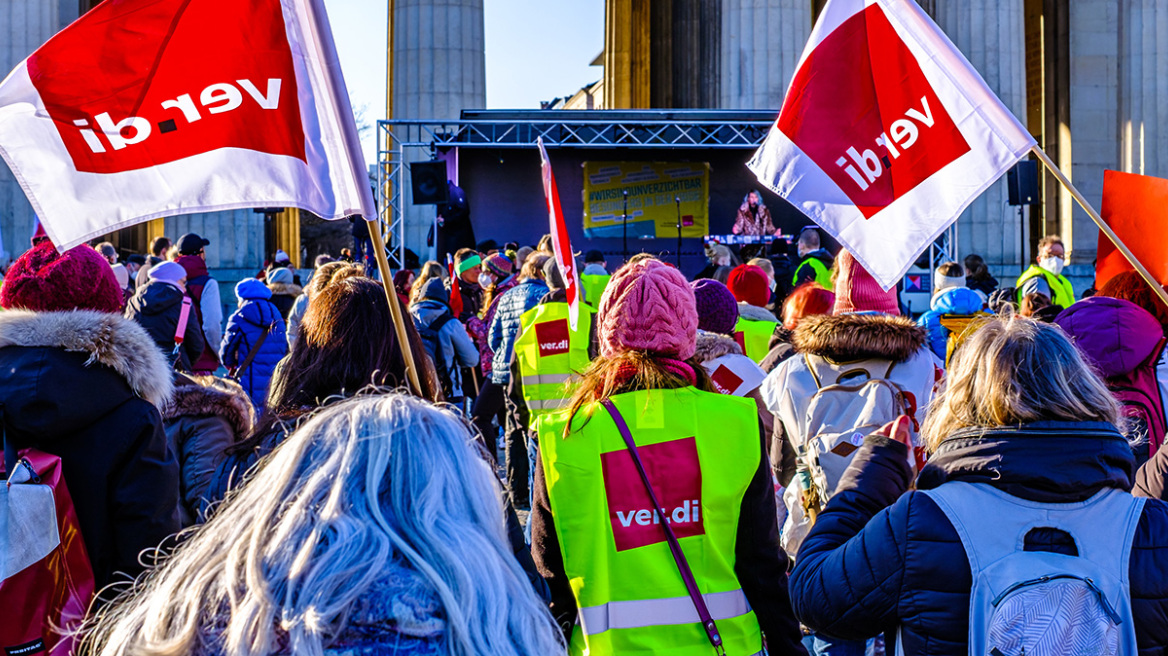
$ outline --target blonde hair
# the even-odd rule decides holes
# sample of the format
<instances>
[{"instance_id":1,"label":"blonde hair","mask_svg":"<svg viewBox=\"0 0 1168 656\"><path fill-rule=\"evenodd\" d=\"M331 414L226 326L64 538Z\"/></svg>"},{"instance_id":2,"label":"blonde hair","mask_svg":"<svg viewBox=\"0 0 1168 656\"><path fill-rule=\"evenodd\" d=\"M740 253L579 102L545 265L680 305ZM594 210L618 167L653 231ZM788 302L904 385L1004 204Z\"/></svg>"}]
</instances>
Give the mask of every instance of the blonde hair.
<instances>
[{"instance_id":1,"label":"blonde hair","mask_svg":"<svg viewBox=\"0 0 1168 656\"><path fill-rule=\"evenodd\" d=\"M406 568L437 602L446 653L459 656L494 654L533 656L564 652L561 633L513 555L507 540L499 482L487 462L474 450L472 433L460 415L404 394L366 395L327 407L291 435L227 501L158 568L136 583L136 589L101 611L81 653L105 656L213 653L231 656L265 656L277 652L319 656L344 629L350 612L366 592L390 571Z\"/></svg>"},{"instance_id":2,"label":"blonde hair","mask_svg":"<svg viewBox=\"0 0 1168 656\"><path fill-rule=\"evenodd\" d=\"M435 278L441 279L445 283L449 280L449 275L445 267L436 261L431 260L423 264L417 277L411 288L409 300L409 304L412 305L420 300L423 288L425 287L427 282Z\"/></svg>"},{"instance_id":3,"label":"blonde hair","mask_svg":"<svg viewBox=\"0 0 1168 656\"><path fill-rule=\"evenodd\" d=\"M1120 426L1121 408L1104 383L1058 326L1018 317L986 320L954 353L944 389L932 402L921 432L930 450L936 450L942 441L960 428L989 429L1046 420L1061 421L1102 421Z\"/></svg>"},{"instance_id":4,"label":"blonde hair","mask_svg":"<svg viewBox=\"0 0 1168 656\"><path fill-rule=\"evenodd\" d=\"M519 281L535 279L544 280L544 275L543 270L544 266L551 256L542 251L537 251L528 256L520 271Z\"/></svg>"},{"instance_id":5,"label":"blonde hair","mask_svg":"<svg viewBox=\"0 0 1168 656\"><path fill-rule=\"evenodd\" d=\"M775 275L774 267L772 263L769 259L763 258L754 258L748 262L749 265L756 266L764 270L770 279L774 281Z\"/></svg>"}]
</instances>

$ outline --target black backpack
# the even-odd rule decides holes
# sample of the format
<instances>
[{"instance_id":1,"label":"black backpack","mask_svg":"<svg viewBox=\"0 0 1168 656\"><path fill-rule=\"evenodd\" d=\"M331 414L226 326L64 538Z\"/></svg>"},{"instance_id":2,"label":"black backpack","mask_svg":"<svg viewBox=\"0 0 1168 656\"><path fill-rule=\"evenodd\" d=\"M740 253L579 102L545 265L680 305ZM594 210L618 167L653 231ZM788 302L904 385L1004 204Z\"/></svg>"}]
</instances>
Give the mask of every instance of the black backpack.
<instances>
[{"instance_id":1,"label":"black backpack","mask_svg":"<svg viewBox=\"0 0 1168 656\"><path fill-rule=\"evenodd\" d=\"M445 310L426 327L414 314L413 319L422 341L426 352L434 365L444 396L448 401L452 398L453 390L452 372L448 370L445 360L441 355L441 348L439 334L443 327L454 318L449 310Z\"/></svg>"}]
</instances>

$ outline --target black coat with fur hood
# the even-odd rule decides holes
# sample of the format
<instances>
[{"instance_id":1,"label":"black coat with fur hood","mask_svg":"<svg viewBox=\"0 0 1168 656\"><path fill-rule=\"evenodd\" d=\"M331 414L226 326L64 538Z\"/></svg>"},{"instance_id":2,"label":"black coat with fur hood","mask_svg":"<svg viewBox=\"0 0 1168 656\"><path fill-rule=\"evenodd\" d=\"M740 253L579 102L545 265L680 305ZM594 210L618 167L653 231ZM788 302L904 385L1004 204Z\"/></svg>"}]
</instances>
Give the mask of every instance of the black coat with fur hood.
<instances>
[{"instance_id":1,"label":"black coat with fur hood","mask_svg":"<svg viewBox=\"0 0 1168 656\"><path fill-rule=\"evenodd\" d=\"M192 526L198 519L198 512L210 499L208 492L213 474L226 456L226 450L250 433L254 419L253 406L243 389L233 381L210 376L192 377L179 374L175 376L175 391L172 401L161 408L168 443L178 459L180 470L180 509L183 527Z\"/></svg>"},{"instance_id":2,"label":"black coat with fur hood","mask_svg":"<svg viewBox=\"0 0 1168 656\"><path fill-rule=\"evenodd\" d=\"M61 457L63 476L72 498L98 588L141 572L139 553L154 547L179 529L177 461L168 447L158 406L164 404L172 393L171 373L161 352L139 324L120 316L90 311L40 312L15 310L0 312L0 398L6 437L19 449L31 447Z\"/></svg>"}]
</instances>

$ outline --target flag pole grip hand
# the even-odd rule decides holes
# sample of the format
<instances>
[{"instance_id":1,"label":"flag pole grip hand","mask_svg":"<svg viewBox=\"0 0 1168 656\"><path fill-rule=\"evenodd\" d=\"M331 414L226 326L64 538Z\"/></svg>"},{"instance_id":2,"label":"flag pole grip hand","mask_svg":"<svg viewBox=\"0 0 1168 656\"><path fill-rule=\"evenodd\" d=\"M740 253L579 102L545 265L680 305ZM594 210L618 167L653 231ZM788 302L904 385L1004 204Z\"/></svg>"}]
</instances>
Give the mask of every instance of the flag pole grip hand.
<instances>
[{"instance_id":1,"label":"flag pole grip hand","mask_svg":"<svg viewBox=\"0 0 1168 656\"><path fill-rule=\"evenodd\" d=\"M1071 194L1104 234L1108 237L1134 268L1146 281L1164 304L1168 306L1168 293L1139 260L1134 255L1114 231L1102 218L1086 199L1040 147L1035 145L1031 150L1047 168Z\"/></svg>"}]
</instances>

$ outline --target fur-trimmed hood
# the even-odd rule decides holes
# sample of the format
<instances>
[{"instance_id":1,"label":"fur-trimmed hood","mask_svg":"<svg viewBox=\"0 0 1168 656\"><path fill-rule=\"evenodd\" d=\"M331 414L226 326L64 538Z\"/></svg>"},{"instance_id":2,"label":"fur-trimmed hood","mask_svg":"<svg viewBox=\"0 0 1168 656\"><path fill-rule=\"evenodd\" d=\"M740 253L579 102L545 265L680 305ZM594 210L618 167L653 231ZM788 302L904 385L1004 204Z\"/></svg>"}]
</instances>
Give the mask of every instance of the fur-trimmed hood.
<instances>
[{"instance_id":1,"label":"fur-trimmed hood","mask_svg":"<svg viewBox=\"0 0 1168 656\"><path fill-rule=\"evenodd\" d=\"M742 349L733 338L721 334L698 330L696 334L696 345L695 358L700 362L707 362L729 354L743 354Z\"/></svg>"},{"instance_id":2,"label":"fur-trimmed hood","mask_svg":"<svg viewBox=\"0 0 1168 656\"><path fill-rule=\"evenodd\" d=\"M251 402L240 385L231 380L209 376L179 376L171 401L160 408L163 420L170 421L186 416L194 417L221 416L230 423L238 440L250 433L254 423L254 409Z\"/></svg>"},{"instance_id":3,"label":"fur-trimmed hood","mask_svg":"<svg viewBox=\"0 0 1168 656\"><path fill-rule=\"evenodd\" d=\"M793 343L798 352L818 355L834 362L850 362L868 359L881 359L902 362L908 360L926 345L926 333L909 318L882 314L864 314L858 313L833 316L822 315L808 316L801 320L794 332Z\"/></svg>"},{"instance_id":4,"label":"fur-trimmed hood","mask_svg":"<svg viewBox=\"0 0 1168 656\"><path fill-rule=\"evenodd\" d=\"M290 283L270 283L268 287L273 296L281 295L297 297L303 292L303 288L298 285Z\"/></svg>"},{"instance_id":5,"label":"fur-trimmed hood","mask_svg":"<svg viewBox=\"0 0 1168 656\"><path fill-rule=\"evenodd\" d=\"M133 321L117 315L85 310L62 312L33 312L25 310L0 311L0 349L8 347L54 348L87 354L86 367L96 364L108 366L124 379L134 393L157 407L161 407L171 398L173 391L171 372L164 355L142 327Z\"/></svg>"},{"instance_id":6,"label":"fur-trimmed hood","mask_svg":"<svg viewBox=\"0 0 1168 656\"><path fill-rule=\"evenodd\" d=\"M739 302L738 306L740 318L753 321L777 322L778 320L775 314L768 309L748 304L743 302Z\"/></svg>"}]
</instances>

